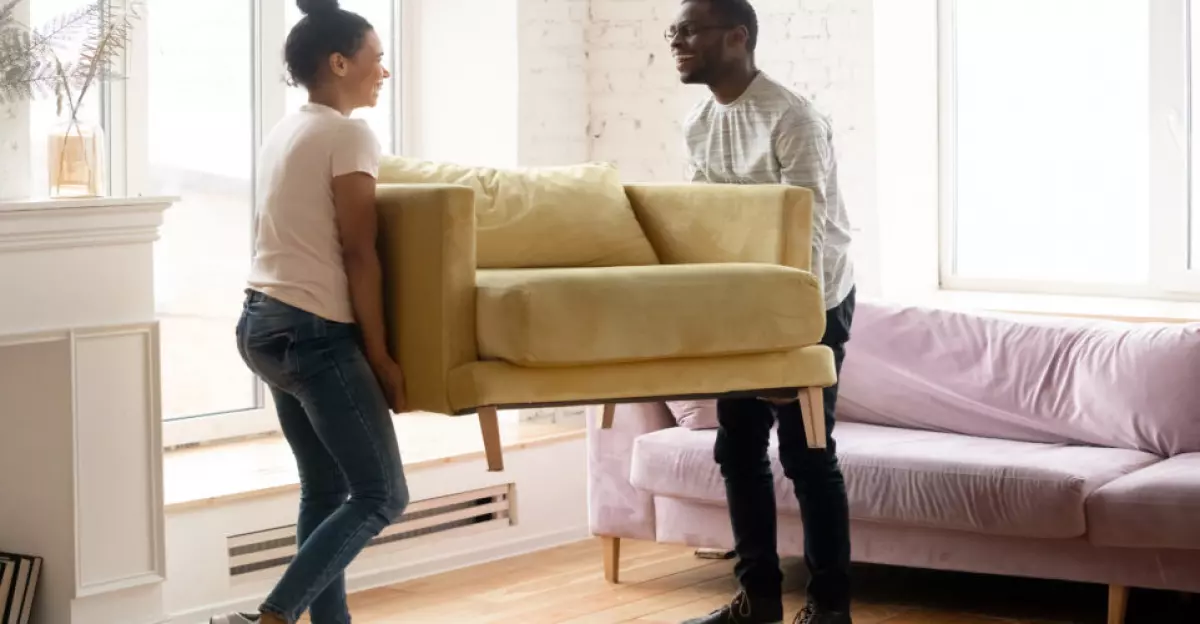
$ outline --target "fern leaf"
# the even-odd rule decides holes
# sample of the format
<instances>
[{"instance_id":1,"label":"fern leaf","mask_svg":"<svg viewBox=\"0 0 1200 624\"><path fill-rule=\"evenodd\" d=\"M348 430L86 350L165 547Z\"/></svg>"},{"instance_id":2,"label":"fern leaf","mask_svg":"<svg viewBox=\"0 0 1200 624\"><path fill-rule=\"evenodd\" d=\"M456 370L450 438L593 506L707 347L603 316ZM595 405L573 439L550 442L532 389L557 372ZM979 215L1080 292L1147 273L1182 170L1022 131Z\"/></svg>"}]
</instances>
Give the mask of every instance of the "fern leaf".
<instances>
[{"instance_id":1,"label":"fern leaf","mask_svg":"<svg viewBox=\"0 0 1200 624\"><path fill-rule=\"evenodd\" d=\"M59 78L52 66L42 61L37 61L26 65L14 67L0 77L0 103L43 98L53 94ZM69 72L68 79L79 81L78 77Z\"/></svg>"},{"instance_id":2,"label":"fern leaf","mask_svg":"<svg viewBox=\"0 0 1200 624\"><path fill-rule=\"evenodd\" d=\"M81 34L95 29L104 17L107 0L93 0L93 2L76 9L53 18L49 22L34 30L33 42L38 48L43 46L61 49L67 46L69 41L73 38L78 38Z\"/></svg>"},{"instance_id":3,"label":"fern leaf","mask_svg":"<svg viewBox=\"0 0 1200 624\"><path fill-rule=\"evenodd\" d=\"M86 71L88 77L79 90L76 101L81 102L95 80L110 80L115 74L114 61L127 44L134 14L130 12L113 13L101 26L95 37L85 41L80 58L81 65Z\"/></svg>"},{"instance_id":4,"label":"fern leaf","mask_svg":"<svg viewBox=\"0 0 1200 624\"><path fill-rule=\"evenodd\" d=\"M56 17L37 29L30 29L10 20L0 20L0 103L44 97L59 98L72 115L76 114L89 90L99 81L106 82L123 78L116 71L116 60L127 45L139 3L135 1L126 10L109 10L108 0L93 0L85 6ZM0 0L0 15L11 15L18 0ZM66 54L76 57L74 61L60 62L61 58Z\"/></svg>"}]
</instances>

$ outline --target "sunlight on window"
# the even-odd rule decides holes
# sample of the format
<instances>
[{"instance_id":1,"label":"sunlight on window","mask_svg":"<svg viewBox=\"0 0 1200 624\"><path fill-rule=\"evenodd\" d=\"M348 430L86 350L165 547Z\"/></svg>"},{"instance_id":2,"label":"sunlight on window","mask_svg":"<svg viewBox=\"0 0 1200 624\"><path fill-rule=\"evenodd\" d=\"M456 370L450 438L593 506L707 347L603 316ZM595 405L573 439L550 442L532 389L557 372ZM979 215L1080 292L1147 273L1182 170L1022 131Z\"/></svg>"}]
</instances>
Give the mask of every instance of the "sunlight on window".
<instances>
[{"instance_id":1,"label":"sunlight on window","mask_svg":"<svg viewBox=\"0 0 1200 624\"><path fill-rule=\"evenodd\" d=\"M150 0L148 107L149 193L181 197L165 214L161 238L155 247L157 307L161 322L163 405L165 419L255 408L255 380L237 353L234 333L251 256L253 214L252 193L253 156L252 33L250 8L244 0L207 0L203 11L176 0ZM212 45L217 32L221 45Z\"/></svg>"},{"instance_id":2,"label":"sunlight on window","mask_svg":"<svg viewBox=\"0 0 1200 624\"><path fill-rule=\"evenodd\" d=\"M957 277L1123 283L1147 280L1149 264L1149 13L1144 3L1119 0L970 0L957 3L957 150L956 273Z\"/></svg>"},{"instance_id":3,"label":"sunlight on window","mask_svg":"<svg viewBox=\"0 0 1200 624\"><path fill-rule=\"evenodd\" d=\"M384 65L393 75L381 91L377 104L374 108L357 110L352 116L366 120L375 133L385 154L394 152L393 137L393 81L398 79L397 59L393 56L391 48L393 15L392 8L395 2L388 0L344 0L339 4L342 8L359 14L370 22L385 47ZM307 101L307 93L300 87L287 88L286 101L288 112L294 111ZM302 16L295 2L287 2L286 26L289 31L300 20Z\"/></svg>"}]
</instances>

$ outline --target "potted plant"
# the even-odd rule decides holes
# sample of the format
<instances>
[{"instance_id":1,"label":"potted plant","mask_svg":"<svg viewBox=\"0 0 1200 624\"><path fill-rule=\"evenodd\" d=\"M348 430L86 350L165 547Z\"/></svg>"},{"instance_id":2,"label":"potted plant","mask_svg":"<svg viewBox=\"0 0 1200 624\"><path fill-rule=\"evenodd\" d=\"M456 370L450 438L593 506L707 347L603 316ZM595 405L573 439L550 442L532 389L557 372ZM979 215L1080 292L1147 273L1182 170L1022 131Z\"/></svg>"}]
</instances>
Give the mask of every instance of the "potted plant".
<instances>
[{"instance_id":1,"label":"potted plant","mask_svg":"<svg viewBox=\"0 0 1200 624\"><path fill-rule=\"evenodd\" d=\"M107 147L102 127L82 120L80 115L86 96L106 83L120 78L114 64L127 46L138 3L130 2L120 8L111 6L110 0L93 0L78 9L58 16L43 26L34 28L16 19L15 8L22 0L0 0L0 103L54 97L59 122L47 133L47 165L50 197L91 197L105 195L107 175L105 157Z\"/></svg>"}]
</instances>

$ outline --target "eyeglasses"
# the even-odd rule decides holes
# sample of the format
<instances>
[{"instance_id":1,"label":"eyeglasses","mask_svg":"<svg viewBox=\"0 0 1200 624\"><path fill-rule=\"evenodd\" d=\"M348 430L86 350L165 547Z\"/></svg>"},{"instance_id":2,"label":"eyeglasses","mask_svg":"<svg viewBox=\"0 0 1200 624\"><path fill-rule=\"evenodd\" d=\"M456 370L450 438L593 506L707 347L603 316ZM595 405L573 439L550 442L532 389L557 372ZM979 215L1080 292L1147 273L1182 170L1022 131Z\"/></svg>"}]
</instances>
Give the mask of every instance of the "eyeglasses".
<instances>
[{"instance_id":1,"label":"eyeglasses","mask_svg":"<svg viewBox=\"0 0 1200 624\"><path fill-rule=\"evenodd\" d=\"M728 25L717 25L701 26L690 24L685 24L680 26L673 25L667 28L663 34L664 38L667 42L671 42L677 37L688 39L702 32L712 30L725 30L733 27Z\"/></svg>"}]
</instances>

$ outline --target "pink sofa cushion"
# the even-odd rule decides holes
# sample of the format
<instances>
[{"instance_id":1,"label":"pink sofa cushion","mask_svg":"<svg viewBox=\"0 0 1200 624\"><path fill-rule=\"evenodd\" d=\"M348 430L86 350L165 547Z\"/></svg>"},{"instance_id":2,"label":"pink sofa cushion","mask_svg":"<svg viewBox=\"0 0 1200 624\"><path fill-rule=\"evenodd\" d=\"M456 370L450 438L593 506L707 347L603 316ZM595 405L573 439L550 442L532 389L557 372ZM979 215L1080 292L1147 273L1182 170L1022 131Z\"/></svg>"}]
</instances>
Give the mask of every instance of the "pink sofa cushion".
<instances>
[{"instance_id":1,"label":"pink sofa cushion","mask_svg":"<svg viewBox=\"0 0 1200 624\"><path fill-rule=\"evenodd\" d=\"M848 491L852 516L858 520L1031 538L1073 538L1086 533L1084 501L1093 490L1117 477L1161 460L1157 456L1137 451L1031 443L840 422L835 433ZM643 435L635 439L630 480L635 487L659 495L725 505L724 483L712 455L716 432L672 428ZM777 503L783 513L799 513L791 482L785 477L779 463L777 445L773 437L770 453L775 476Z\"/></svg>"},{"instance_id":2,"label":"pink sofa cushion","mask_svg":"<svg viewBox=\"0 0 1200 624\"><path fill-rule=\"evenodd\" d=\"M989 315L862 302L857 309L840 383L839 417L849 421L1026 441L1088 445L1141 450L1165 457L1200 449L1200 323L1185 324L1105 322L1010 315Z\"/></svg>"},{"instance_id":3,"label":"pink sofa cushion","mask_svg":"<svg viewBox=\"0 0 1200 624\"><path fill-rule=\"evenodd\" d=\"M1200 452L1174 457L1106 484L1093 494L1087 505L1090 541L1098 545L1119 547L1200 549Z\"/></svg>"},{"instance_id":4,"label":"pink sofa cushion","mask_svg":"<svg viewBox=\"0 0 1200 624\"><path fill-rule=\"evenodd\" d=\"M716 429L719 425L717 417L716 400L683 400L679 401L669 401L665 404L679 426L694 430L707 429Z\"/></svg>"}]
</instances>

